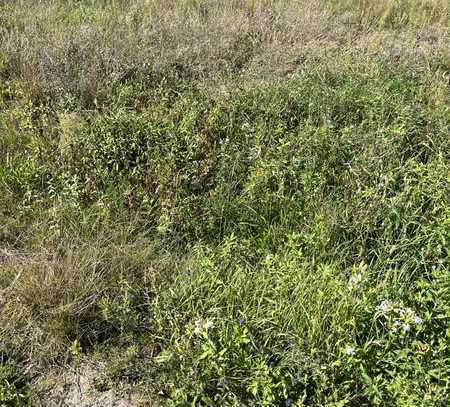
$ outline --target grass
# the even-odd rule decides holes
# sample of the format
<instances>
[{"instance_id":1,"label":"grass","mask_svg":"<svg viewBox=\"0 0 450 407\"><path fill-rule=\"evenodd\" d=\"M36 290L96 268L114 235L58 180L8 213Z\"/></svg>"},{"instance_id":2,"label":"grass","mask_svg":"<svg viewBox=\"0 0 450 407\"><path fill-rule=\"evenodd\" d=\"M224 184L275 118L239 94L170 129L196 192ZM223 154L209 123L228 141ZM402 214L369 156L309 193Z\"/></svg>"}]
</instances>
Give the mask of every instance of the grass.
<instances>
[{"instance_id":1,"label":"grass","mask_svg":"<svg viewBox=\"0 0 450 407\"><path fill-rule=\"evenodd\" d=\"M337 12L357 10L354 14L356 20L365 25L374 25L380 27L400 27L404 26L423 27L435 23L448 24L449 18L449 6L448 2L440 0L423 1L421 0L404 0L400 1L392 0L383 0L378 2L374 2L370 0L337 0L331 2L331 8Z\"/></svg>"},{"instance_id":2,"label":"grass","mask_svg":"<svg viewBox=\"0 0 450 407\"><path fill-rule=\"evenodd\" d=\"M101 358L106 365L94 384L97 389L132 389L151 405L445 406L449 397L450 376L449 315L449 70L448 2L441 1L332 1L313 6L310 2L121 1L105 2L49 0L41 3L19 0L0 5L0 364L0 405L46 405L45 380L50 371Z\"/></svg>"}]
</instances>

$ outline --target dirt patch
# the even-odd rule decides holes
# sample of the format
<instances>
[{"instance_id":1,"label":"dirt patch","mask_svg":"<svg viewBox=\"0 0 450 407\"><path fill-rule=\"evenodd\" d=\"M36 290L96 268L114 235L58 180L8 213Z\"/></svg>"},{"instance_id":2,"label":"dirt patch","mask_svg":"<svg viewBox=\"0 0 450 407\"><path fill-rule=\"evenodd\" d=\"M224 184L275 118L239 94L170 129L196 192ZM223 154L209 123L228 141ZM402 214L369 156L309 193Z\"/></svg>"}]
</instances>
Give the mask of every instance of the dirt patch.
<instances>
[{"instance_id":1,"label":"dirt patch","mask_svg":"<svg viewBox=\"0 0 450 407\"><path fill-rule=\"evenodd\" d=\"M42 406L59 407L124 407L147 406L154 406L153 403L144 400L132 393L122 394L119 395L111 389L104 391L99 391L95 385L95 379L102 375L103 366L99 364L84 364L76 368L71 368L62 372L54 372L45 378L45 387L48 389L45 395L41 396Z\"/></svg>"}]
</instances>

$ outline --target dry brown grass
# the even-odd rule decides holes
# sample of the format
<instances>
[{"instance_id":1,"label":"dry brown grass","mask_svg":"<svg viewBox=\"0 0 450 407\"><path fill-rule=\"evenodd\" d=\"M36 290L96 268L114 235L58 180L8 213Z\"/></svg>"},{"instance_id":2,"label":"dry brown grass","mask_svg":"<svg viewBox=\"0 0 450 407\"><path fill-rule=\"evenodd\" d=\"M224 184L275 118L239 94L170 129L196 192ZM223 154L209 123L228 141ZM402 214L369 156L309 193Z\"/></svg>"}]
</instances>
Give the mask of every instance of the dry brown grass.
<instances>
[{"instance_id":1,"label":"dry brown grass","mask_svg":"<svg viewBox=\"0 0 450 407\"><path fill-rule=\"evenodd\" d=\"M385 28L374 27L366 21L381 21L384 12L401 13L388 2L339 2L341 14L309 0L299 2L283 1L197 1L185 2L139 1L95 4L86 2L69 5L56 0L37 3L23 0L14 2L3 12L0 53L5 54L18 74L27 82L27 89L37 95L67 93L93 100L99 92L134 75L141 74L175 72L179 77L199 82L241 78L245 81L288 74L299 70L305 63L335 65L346 59L384 57L399 62L416 63L418 59L426 59L438 53L448 53L448 23L441 15L449 10L440 0L427 12L427 7L414 8L409 0L405 8L427 16L426 24L412 32L407 28L399 31L384 23ZM404 24L417 19L410 17Z\"/></svg>"},{"instance_id":2,"label":"dry brown grass","mask_svg":"<svg viewBox=\"0 0 450 407\"><path fill-rule=\"evenodd\" d=\"M123 235L124 226L118 226L122 234L115 235L110 233L106 236L100 229L91 238L79 236L72 232L69 236L53 236L35 248L35 252L23 252L12 249L2 249L0 253L0 267L1 271L0 288L0 337L7 338L11 342L3 343L3 353L13 358L12 349L20 349L21 357L35 368L52 361L70 359L70 348L66 345L76 338L82 338L82 346L89 346L110 331L111 327L102 323L98 306L100 299L104 297L114 298L120 292L122 281L142 281L142 270L146 270L152 247L151 243L144 239L134 238L133 242L128 242L128 237Z\"/></svg>"},{"instance_id":3,"label":"dry brown grass","mask_svg":"<svg viewBox=\"0 0 450 407\"><path fill-rule=\"evenodd\" d=\"M424 27L431 24L436 24L449 25L450 11L448 0L380 0L376 1L370 0L331 0L331 9L339 13L345 10L351 10L356 21L366 25L382 27L402 27L407 25L415 27Z\"/></svg>"}]
</instances>

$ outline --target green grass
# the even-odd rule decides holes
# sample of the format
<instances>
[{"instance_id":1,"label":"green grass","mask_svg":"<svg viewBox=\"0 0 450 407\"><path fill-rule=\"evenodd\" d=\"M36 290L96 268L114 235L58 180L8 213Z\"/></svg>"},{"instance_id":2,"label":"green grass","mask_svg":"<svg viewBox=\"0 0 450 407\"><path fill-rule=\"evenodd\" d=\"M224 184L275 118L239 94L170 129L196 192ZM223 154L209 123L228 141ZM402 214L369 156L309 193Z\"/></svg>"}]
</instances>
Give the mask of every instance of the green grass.
<instances>
[{"instance_id":1,"label":"green grass","mask_svg":"<svg viewBox=\"0 0 450 407\"><path fill-rule=\"evenodd\" d=\"M445 406L449 397L450 376L449 181L449 90L448 7L445 2L357 2L328 2L318 9L305 2L182 3L134 2L47 2L49 13L24 0L0 6L0 82L0 405L45 404L45 393L39 394L47 372L59 366L76 365L83 360L101 358L107 365L95 384L98 389L131 388L155 405L354 406Z\"/></svg>"}]
</instances>

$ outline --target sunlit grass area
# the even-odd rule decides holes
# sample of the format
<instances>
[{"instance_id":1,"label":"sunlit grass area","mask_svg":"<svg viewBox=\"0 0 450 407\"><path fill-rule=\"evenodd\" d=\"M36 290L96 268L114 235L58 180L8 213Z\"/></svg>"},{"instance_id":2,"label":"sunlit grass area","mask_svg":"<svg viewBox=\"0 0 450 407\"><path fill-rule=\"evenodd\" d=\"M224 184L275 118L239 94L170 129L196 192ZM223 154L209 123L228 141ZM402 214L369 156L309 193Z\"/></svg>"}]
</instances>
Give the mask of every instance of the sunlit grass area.
<instances>
[{"instance_id":1,"label":"sunlit grass area","mask_svg":"<svg viewBox=\"0 0 450 407\"><path fill-rule=\"evenodd\" d=\"M77 405L68 392L55 394L53 380L96 363L97 373L84 379L99 400L102 394L137 395L131 405L213 406L447 406L450 389L449 159L450 105L449 5L445 0L321 1L40 1L18 0L0 4L0 405Z\"/></svg>"}]
</instances>

